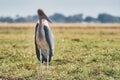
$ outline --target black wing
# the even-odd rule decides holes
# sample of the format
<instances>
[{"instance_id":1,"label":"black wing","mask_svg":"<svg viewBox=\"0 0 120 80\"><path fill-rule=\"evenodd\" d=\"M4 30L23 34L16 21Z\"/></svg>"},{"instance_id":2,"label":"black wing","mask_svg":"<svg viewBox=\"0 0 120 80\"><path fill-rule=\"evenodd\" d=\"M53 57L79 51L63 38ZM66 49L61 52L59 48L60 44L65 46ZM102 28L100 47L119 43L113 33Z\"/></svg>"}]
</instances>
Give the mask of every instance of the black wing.
<instances>
[{"instance_id":1,"label":"black wing","mask_svg":"<svg viewBox=\"0 0 120 80\"><path fill-rule=\"evenodd\" d=\"M54 48L53 50L54 46L54 38L53 38L51 30L45 25L44 28L46 40L49 46L49 61L51 61L51 57L53 56L54 50L53 52Z\"/></svg>"},{"instance_id":2,"label":"black wing","mask_svg":"<svg viewBox=\"0 0 120 80\"><path fill-rule=\"evenodd\" d=\"M37 29L39 26L37 22L35 29L35 38L34 36L35 44L35 48L38 61L39 59L40 61L40 57L38 56L40 56L38 47L37 46L36 37Z\"/></svg>"}]
</instances>

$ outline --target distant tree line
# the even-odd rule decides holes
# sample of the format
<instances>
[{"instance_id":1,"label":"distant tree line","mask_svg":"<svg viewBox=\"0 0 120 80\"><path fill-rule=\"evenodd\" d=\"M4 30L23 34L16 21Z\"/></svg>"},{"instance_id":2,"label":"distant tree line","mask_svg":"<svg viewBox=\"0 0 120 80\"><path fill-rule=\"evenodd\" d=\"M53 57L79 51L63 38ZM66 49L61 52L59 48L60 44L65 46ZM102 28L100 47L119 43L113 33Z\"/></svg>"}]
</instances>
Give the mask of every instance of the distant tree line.
<instances>
[{"instance_id":1,"label":"distant tree line","mask_svg":"<svg viewBox=\"0 0 120 80\"><path fill-rule=\"evenodd\" d=\"M58 13L57 13L53 14L53 15L49 17L53 22L60 23L80 23L84 22L89 23L120 23L120 17L111 15L109 14L103 13L98 15L98 17L96 18L89 16L88 16L84 18L83 19L83 14L79 14L70 16L63 16L65 15ZM4 22L13 23L18 22L16 23L30 22L36 22L38 20L38 16L36 15L32 16L22 17L18 15L17 14L16 18L6 17L0 17L0 22Z\"/></svg>"},{"instance_id":2,"label":"distant tree line","mask_svg":"<svg viewBox=\"0 0 120 80\"><path fill-rule=\"evenodd\" d=\"M98 17L96 18L89 16L88 16L84 18L83 19L83 14L79 14L71 16L65 17L67 16L65 16L61 14L57 13L55 14L51 16L50 15L51 20L53 20L55 22L61 22L59 23L63 22L70 23L75 22L76 23L81 22L94 23L120 23L120 17L110 15L110 14L103 13L98 15Z\"/></svg>"}]
</instances>

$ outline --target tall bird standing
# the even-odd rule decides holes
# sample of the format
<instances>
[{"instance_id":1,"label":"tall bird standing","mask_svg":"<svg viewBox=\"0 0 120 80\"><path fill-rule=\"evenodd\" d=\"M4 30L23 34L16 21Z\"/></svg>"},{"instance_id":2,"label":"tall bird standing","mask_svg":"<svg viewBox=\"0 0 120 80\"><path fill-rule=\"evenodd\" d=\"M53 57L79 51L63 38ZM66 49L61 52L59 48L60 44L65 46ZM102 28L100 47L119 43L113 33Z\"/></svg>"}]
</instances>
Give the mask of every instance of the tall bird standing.
<instances>
[{"instance_id":1,"label":"tall bird standing","mask_svg":"<svg viewBox=\"0 0 120 80\"><path fill-rule=\"evenodd\" d=\"M48 24L48 22L52 23L50 20L41 9L38 9L37 14L38 12L39 20L36 25L35 30L35 45L36 53L37 57L40 62L41 73L42 75L42 64L44 61L47 62L47 70L48 72L48 68L49 62L50 62L52 57L54 53L54 39L53 34Z\"/></svg>"}]
</instances>

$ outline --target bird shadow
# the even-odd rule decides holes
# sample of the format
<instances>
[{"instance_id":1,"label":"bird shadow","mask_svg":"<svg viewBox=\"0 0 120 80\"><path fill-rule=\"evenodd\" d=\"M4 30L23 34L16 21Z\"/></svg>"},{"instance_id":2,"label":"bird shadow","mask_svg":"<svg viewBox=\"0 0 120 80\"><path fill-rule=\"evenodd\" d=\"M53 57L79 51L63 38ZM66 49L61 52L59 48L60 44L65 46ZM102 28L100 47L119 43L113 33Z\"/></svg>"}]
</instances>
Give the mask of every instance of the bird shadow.
<instances>
[{"instance_id":1,"label":"bird shadow","mask_svg":"<svg viewBox=\"0 0 120 80\"><path fill-rule=\"evenodd\" d=\"M64 59L55 59L54 61L53 59L53 64L51 65L61 65L69 63L72 63L68 60Z\"/></svg>"}]
</instances>

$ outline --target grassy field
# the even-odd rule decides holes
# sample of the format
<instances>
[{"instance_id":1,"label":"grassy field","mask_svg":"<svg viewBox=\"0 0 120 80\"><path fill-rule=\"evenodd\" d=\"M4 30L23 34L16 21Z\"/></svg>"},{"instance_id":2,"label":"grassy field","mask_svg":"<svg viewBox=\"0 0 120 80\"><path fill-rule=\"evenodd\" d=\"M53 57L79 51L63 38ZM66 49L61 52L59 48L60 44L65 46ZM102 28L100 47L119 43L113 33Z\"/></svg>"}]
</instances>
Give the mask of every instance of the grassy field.
<instances>
[{"instance_id":1,"label":"grassy field","mask_svg":"<svg viewBox=\"0 0 120 80\"><path fill-rule=\"evenodd\" d=\"M46 74L46 71L45 62L43 68L44 72L43 73L42 80L120 80L120 24L55 24L51 24L53 33L54 33L55 39L55 53L49 67L49 74ZM34 28L35 24L0 24L0 79L7 80L38 80L39 78L39 71L40 71L39 67L39 63L37 59L35 54L34 43Z\"/></svg>"}]
</instances>

